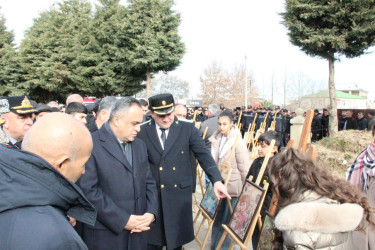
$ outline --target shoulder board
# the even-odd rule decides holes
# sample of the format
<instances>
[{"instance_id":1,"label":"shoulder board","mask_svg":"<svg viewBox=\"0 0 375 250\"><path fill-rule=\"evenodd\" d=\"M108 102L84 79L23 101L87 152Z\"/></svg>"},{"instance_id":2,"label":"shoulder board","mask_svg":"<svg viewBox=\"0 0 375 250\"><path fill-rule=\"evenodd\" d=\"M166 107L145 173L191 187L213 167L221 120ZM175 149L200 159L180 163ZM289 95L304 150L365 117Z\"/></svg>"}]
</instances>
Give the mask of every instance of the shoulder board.
<instances>
[{"instance_id":1,"label":"shoulder board","mask_svg":"<svg viewBox=\"0 0 375 250\"><path fill-rule=\"evenodd\" d=\"M147 124L151 125L151 120L148 120L148 121L141 123L140 126Z\"/></svg>"},{"instance_id":2,"label":"shoulder board","mask_svg":"<svg viewBox=\"0 0 375 250\"><path fill-rule=\"evenodd\" d=\"M178 121L190 123L194 123L194 121L193 120L189 120L180 118L178 118Z\"/></svg>"}]
</instances>

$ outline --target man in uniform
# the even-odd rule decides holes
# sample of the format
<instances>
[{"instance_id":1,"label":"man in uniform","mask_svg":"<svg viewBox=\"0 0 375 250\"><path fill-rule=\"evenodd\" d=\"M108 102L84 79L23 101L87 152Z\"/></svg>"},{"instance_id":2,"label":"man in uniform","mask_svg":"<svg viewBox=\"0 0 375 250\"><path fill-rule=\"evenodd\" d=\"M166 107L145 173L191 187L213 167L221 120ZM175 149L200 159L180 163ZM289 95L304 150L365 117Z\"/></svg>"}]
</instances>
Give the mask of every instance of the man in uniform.
<instances>
[{"instance_id":1,"label":"man in uniform","mask_svg":"<svg viewBox=\"0 0 375 250\"><path fill-rule=\"evenodd\" d=\"M151 228L148 239L148 249L162 249L163 246L167 246L167 249L181 249L183 245L194 239L194 234L192 216L192 189L193 181L191 177L190 151L192 151L203 169L206 173L214 185L215 195L219 198L229 197L226 187L222 184L222 178L215 162L210 153L206 148L204 142L194 124L177 119L174 114L174 100L172 94L160 94L149 98L149 107L152 119L141 126L141 130L138 134L138 138L144 141L147 147L148 160L150 164L152 174L156 182L159 196L159 216L156 220L156 224L151 224Z\"/></svg>"},{"instance_id":2,"label":"man in uniform","mask_svg":"<svg viewBox=\"0 0 375 250\"><path fill-rule=\"evenodd\" d=\"M0 100L0 117L3 121L0 130L0 144L5 144L7 148L20 149L23 138L28 129L33 125L32 116L36 111L31 104L27 96L15 96L13 97L5 97Z\"/></svg>"},{"instance_id":3,"label":"man in uniform","mask_svg":"<svg viewBox=\"0 0 375 250\"><path fill-rule=\"evenodd\" d=\"M243 112L241 120L242 128L241 127L242 137L247 132L249 128L252 124L254 120L254 113L252 111L252 106L250 105L248 105L247 109Z\"/></svg>"}]
</instances>

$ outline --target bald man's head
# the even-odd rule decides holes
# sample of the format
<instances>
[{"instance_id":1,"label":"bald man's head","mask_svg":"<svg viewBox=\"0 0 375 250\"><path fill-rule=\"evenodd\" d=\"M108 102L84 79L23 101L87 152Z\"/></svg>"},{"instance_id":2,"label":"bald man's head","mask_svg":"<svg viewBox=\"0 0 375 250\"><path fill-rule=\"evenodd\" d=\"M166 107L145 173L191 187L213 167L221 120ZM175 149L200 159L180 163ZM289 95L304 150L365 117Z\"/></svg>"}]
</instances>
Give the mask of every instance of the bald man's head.
<instances>
[{"instance_id":1,"label":"bald man's head","mask_svg":"<svg viewBox=\"0 0 375 250\"><path fill-rule=\"evenodd\" d=\"M73 102L77 102L83 104L83 100L82 96L81 96L78 94L72 94L68 96L66 100L66 105L68 105Z\"/></svg>"},{"instance_id":2,"label":"bald man's head","mask_svg":"<svg viewBox=\"0 0 375 250\"><path fill-rule=\"evenodd\" d=\"M87 128L80 123L71 116L67 114L59 113L51 113L42 117L29 129L24 138L22 145L22 149L33 153L43 158L48 162L70 181L76 182L80 176L84 173L84 166L90 156L93 145L91 136Z\"/></svg>"}]
</instances>

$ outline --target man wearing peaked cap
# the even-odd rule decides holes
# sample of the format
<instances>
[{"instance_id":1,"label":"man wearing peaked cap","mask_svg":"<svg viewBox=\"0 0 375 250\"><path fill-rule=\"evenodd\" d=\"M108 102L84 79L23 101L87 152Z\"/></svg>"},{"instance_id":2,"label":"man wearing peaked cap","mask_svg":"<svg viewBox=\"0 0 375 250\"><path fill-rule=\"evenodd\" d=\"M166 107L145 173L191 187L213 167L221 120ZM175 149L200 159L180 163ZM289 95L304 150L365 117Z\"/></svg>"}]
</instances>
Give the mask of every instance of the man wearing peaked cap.
<instances>
[{"instance_id":1,"label":"man wearing peaked cap","mask_svg":"<svg viewBox=\"0 0 375 250\"><path fill-rule=\"evenodd\" d=\"M0 117L3 121L0 131L0 144L4 144L8 148L20 149L23 138L28 129L33 125L32 116L35 111L36 112L27 96L14 96L12 97L5 97L0 100Z\"/></svg>"},{"instance_id":2,"label":"man wearing peaked cap","mask_svg":"<svg viewBox=\"0 0 375 250\"><path fill-rule=\"evenodd\" d=\"M193 123L178 120L174 113L174 100L172 94L160 94L149 98L149 107L152 119L142 125L137 137L145 142L147 148L148 158L152 174L156 182L159 196L159 216L151 226L148 238L148 250L160 250L165 246L169 249L181 249L183 245L194 239L194 235L192 215L192 189L193 184L191 164L190 159L192 152L214 185L215 194L219 198L229 197L226 187L222 183L222 178L214 160L207 149L203 140Z\"/></svg>"}]
</instances>

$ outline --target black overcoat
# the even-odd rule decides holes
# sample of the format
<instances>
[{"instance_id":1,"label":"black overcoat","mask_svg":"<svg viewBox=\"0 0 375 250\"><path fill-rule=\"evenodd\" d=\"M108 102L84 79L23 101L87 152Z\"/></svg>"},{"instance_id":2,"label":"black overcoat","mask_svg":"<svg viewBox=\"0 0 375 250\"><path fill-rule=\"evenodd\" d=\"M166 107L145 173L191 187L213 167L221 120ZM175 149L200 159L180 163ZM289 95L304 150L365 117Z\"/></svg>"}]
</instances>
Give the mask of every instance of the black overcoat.
<instances>
[{"instance_id":1,"label":"black overcoat","mask_svg":"<svg viewBox=\"0 0 375 250\"><path fill-rule=\"evenodd\" d=\"M132 157L133 165L132 167L126 159L119 143L113 134L103 125L100 130L92 134L94 146L91 157L87 163L85 173L78 182L88 199L95 207L97 211L97 221L94 227L86 225L83 228L82 236L89 249L130 249L132 250L137 249L141 250L146 249L147 239L147 232L130 234L128 230L123 230L131 214L132 215L142 215L147 212L157 215L158 208L157 201L157 193L154 179L152 177L148 163L146 147L142 141L136 138L132 143Z\"/></svg>"},{"instance_id":2,"label":"black overcoat","mask_svg":"<svg viewBox=\"0 0 375 250\"><path fill-rule=\"evenodd\" d=\"M169 129L169 133L166 141L164 151L161 145L156 130L155 122L153 119L141 126L141 130L137 137L145 142L152 174L156 181L159 195L159 204L160 214L155 224L151 224L151 229L149 233L149 244L162 246L167 245L169 250L175 248L192 241L194 237L192 211L192 187L193 183L191 171L190 152L194 154L200 165L213 183L223 180L218 169L199 132L195 127L193 123L179 120L175 118L173 123Z\"/></svg>"}]
</instances>

